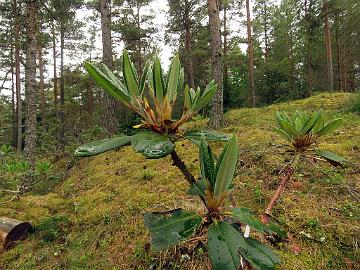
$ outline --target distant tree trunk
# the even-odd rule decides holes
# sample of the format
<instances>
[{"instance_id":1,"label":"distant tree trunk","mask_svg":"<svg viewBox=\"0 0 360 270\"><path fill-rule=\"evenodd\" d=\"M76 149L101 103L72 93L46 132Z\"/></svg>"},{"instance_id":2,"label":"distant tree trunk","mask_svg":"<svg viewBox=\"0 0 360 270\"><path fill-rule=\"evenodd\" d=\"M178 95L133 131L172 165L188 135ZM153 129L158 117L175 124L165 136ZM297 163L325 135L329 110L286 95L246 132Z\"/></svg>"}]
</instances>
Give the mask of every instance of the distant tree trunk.
<instances>
[{"instance_id":1,"label":"distant tree trunk","mask_svg":"<svg viewBox=\"0 0 360 270\"><path fill-rule=\"evenodd\" d=\"M294 62L293 45L293 32L291 28L289 38L289 76L289 85L290 91L294 96L294 97L296 96L294 84L295 72Z\"/></svg>"},{"instance_id":2,"label":"distant tree trunk","mask_svg":"<svg viewBox=\"0 0 360 270\"><path fill-rule=\"evenodd\" d=\"M16 146L16 142L17 138L16 131L17 133L16 122L16 118L17 120L16 113L16 105L15 101L16 97L15 88L14 81L15 83L14 74L14 45L13 40L12 38L11 51L11 89L12 97L11 101L12 113L12 144L15 148Z\"/></svg>"},{"instance_id":3,"label":"distant tree trunk","mask_svg":"<svg viewBox=\"0 0 360 270\"><path fill-rule=\"evenodd\" d=\"M342 71L342 67L341 50L339 38L339 19L338 14L336 14L335 19L336 24L335 35L336 44L337 60L337 72L338 86L340 91L343 91Z\"/></svg>"},{"instance_id":4,"label":"distant tree trunk","mask_svg":"<svg viewBox=\"0 0 360 270\"><path fill-rule=\"evenodd\" d=\"M137 15L136 13L137 30L139 35L138 38L138 43L137 50L138 58L137 56L138 62L138 73L141 74L142 74L143 66L142 56L141 54L142 50L141 37L141 24L140 7L138 0L137 2Z\"/></svg>"},{"instance_id":5,"label":"distant tree trunk","mask_svg":"<svg viewBox=\"0 0 360 270\"><path fill-rule=\"evenodd\" d=\"M60 119L58 134L58 146L60 150L64 150L65 146L65 89L64 85L65 81L64 74L64 37L65 31L63 23L63 21L61 21L60 26L60 100L59 121Z\"/></svg>"},{"instance_id":6,"label":"distant tree trunk","mask_svg":"<svg viewBox=\"0 0 360 270\"><path fill-rule=\"evenodd\" d=\"M93 123L94 105L93 87L92 79L91 81L90 77L87 81L87 113L88 111L87 126L88 128L92 128L93 127Z\"/></svg>"},{"instance_id":7,"label":"distant tree trunk","mask_svg":"<svg viewBox=\"0 0 360 270\"><path fill-rule=\"evenodd\" d=\"M218 86L217 91L212 100L211 105L210 115L209 128L214 129L220 128L223 124L224 120L223 111L223 84L222 61L222 57L221 34L221 28L219 16L219 3L215 0L208 0L208 8L209 22L211 38L211 48L212 70L212 74L214 79Z\"/></svg>"},{"instance_id":8,"label":"distant tree trunk","mask_svg":"<svg viewBox=\"0 0 360 270\"><path fill-rule=\"evenodd\" d=\"M263 28L264 26L264 34L265 52L265 60L268 61L269 55L269 46L268 29L268 8L266 4L266 1L263 1L263 7L264 23Z\"/></svg>"},{"instance_id":9,"label":"distant tree trunk","mask_svg":"<svg viewBox=\"0 0 360 270\"><path fill-rule=\"evenodd\" d=\"M26 13L25 18L26 38L27 36L26 45L26 56L25 79L25 87L26 109L26 132L24 152L25 157L31 166L31 171L33 172L35 168L35 157L36 135L36 62L37 48L36 33L37 13L36 0L26 0ZM27 188L28 184L26 179L24 184L23 182L23 188Z\"/></svg>"},{"instance_id":10,"label":"distant tree trunk","mask_svg":"<svg viewBox=\"0 0 360 270\"><path fill-rule=\"evenodd\" d=\"M228 5L224 0L223 9L223 44L224 66L224 82L225 86L228 80L228 69L226 61L228 52L228 43L227 38L228 34L227 25L227 13Z\"/></svg>"},{"instance_id":11,"label":"distant tree trunk","mask_svg":"<svg viewBox=\"0 0 360 270\"><path fill-rule=\"evenodd\" d=\"M103 60L104 64L108 66L112 71L113 67L112 40L111 39L111 14L110 10L111 0L100 0L99 4L100 4L101 21L102 37L103 56ZM111 97L105 93L105 110L103 115L104 125L109 135L115 134L117 126L116 113L116 105L115 100Z\"/></svg>"},{"instance_id":12,"label":"distant tree trunk","mask_svg":"<svg viewBox=\"0 0 360 270\"><path fill-rule=\"evenodd\" d=\"M56 45L56 35L55 31L54 20L51 21L52 31L52 38L53 56L53 82L54 100L54 110L57 117L58 120L58 87L57 68L57 64Z\"/></svg>"},{"instance_id":13,"label":"distant tree trunk","mask_svg":"<svg viewBox=\"0 0 360 270\"><path fill-rule=\"evenodd\" d=\"M17 138L16 142L17 152L21 154L22 146L22 106L21 91L20 80L21 82L20 73L20 43L19 45L20 39L19 41L20 28L19 19L20 15L18 11L17 0L13 0L13 9L15 24L15 77L16 99L16 104L17 126Z\"/></svg>"},{"instance_id":14,"label":"distant tree trunk","mask_svg":"<svg viewBox=\"0 0 360 270\"><path fill-rule=\"evenodd\" d=\"M252 30L251 26L250 9L250 5L249 0L246 0L246 4L247 22L247 26L248 46L248 57L249 81L249 89L252 107L256 107L255 93L254 72L254 66L253 45Z\"/></svg>"},{"instance_id":15,"label":"distant tree trunk","mask_svg":"<svg viewBox=\"0 0 360 270\"><path fill-rule=\"evenodd\" d=\"M331 92L334 89L333 74L332 51L331 38L331 34L329 22L328 13L329 13L328 8L328 2L327 0L323 0L324 23L325 41L326 51L327 67L327 71L328 87Z\"/></svg>"},{"instance_id":16,"label":"distant tree trunk","mask_svg":"<svg viewBox=\"0 0 360 270\"><path fill-rule=\"evenodd\" d=\"M185 14L184 18L185 34L185 40L184 45L186 53L185 58L185 68L186 72L187 82L190 88L195 88L194 79L193 63L192 58L192 50L191 31L190 10L190 4L188 0L185 0Z\"/></svg>"},{"instance_id":17,"label":"distant tree trunk","mask_svg":"<svg viewBox=\"0 0 360 270\"><path fill-rule=\"evenodd\" d=\"M38 55L39 75L40 81L39 85L40 99L41 121L41 125L44 133L46 131L45 126L45 106L46 102L45 95L44 71L43 56L43 50L40 38L40 25L38 25L38 41L37 43Z\"/></svg>"}]
</instances>

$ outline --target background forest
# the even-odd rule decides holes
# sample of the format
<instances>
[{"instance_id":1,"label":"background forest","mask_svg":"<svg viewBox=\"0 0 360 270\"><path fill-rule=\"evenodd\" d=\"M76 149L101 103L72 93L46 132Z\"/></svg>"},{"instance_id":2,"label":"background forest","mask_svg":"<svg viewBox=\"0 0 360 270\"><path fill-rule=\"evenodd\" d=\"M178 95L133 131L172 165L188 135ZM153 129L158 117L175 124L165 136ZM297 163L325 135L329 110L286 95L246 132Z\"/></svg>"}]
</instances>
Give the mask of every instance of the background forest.
<instances>
[{"instance_id":1,"label":"background forest","mask_svg":"<svg viewBox=\"0 0 360 270\"><path fill-rule=\"evenodd\" d=\"M277 187L284 168L291 167L293 161L283 149L285 141L273 132L275 114L280 111L288 112L293 120L296 133L301 137L309 115L318 124L336 123L330 134L323 131L324 139L308 144L340 154L328 158L304 157L288 175L289 183L272 216L289 234L288 240L271 243L282 262L279 269L293 270L298 269L351 270L360 267L359 252L360 192L359 169L360 153L360 4L358 0L206 0L0 0L0 215L33 222L33 230L26 241L0 256L0 269L211 269L207 249L201 239L196 245L188 244L155 255L149 251L149 236L141 219L147 209L161 211L189 206L194 212L202 208L187 192L188 188L173 165L184 168L194 183L199 171L205 170L196 147L187 141L181 141L175 150L175 142L192 129L207 129L215 138L220 131L232 135L233 152L234 182L233 195L225 200L229 205L251 206L257 215L262 213ZM134 74L148 74L148 62L157 56L161 60L166 83L173 81L177 88L173 114L163 120L166 131L160 130L160 135L181 135L170 142L171 158L162 156L166 162L144 158L126 148L83 159L74 156L97 148L78 148L82 144L123 135L128 145L138 133L133 127L141 123L142 117L127 109L137 108L133 98L121 104L99 87L94 66L85 63L104 63L130 89L126 81L125 66ZM193 119L172 133L166 129L186 112L188 104L202 103L185 122L197 113ZM183 71L188 88L199 89L199 98L195 103L188 89L179 87ZM144 96L150 100L151 77L144 76ZM209 104L198 101L210 92L214 95ZM211 142L215 158L221 147L219 142ZM222 161L220 156L211 161L213 167ZM336 167L320 163L335 160ZM127 51L134 65L124 59ZM291 135L278 129L287 140ZM155 59L151 72L159 66ZM150 105L143 102L141 110ZM93 78L87 73L93 68ZM177 76L170 76L172 68ZM223 142L230 139L224 134Z\"/></svg>"}]
</instances>

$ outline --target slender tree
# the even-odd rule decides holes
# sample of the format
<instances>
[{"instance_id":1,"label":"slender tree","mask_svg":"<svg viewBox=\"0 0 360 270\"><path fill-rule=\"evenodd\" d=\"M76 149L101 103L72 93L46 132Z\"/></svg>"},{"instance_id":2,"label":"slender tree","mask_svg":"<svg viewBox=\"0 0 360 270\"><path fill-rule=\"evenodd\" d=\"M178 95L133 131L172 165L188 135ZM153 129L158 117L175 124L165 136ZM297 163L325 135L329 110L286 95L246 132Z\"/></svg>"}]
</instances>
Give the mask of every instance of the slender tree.
<instances>
[{"instance_id":1,"label":"slender tree","mask_svg":"<svg viewBox=\"0 0 360 270\"><path fill-rule=\"evenodd\" d=\"M249 86L249 90L252 108L256 106L255 93L254 72L254 64L253 45L252 28L251 24L250 9L250 5L249 0L246 0L246 4L247 24L246 22L247 27L247 31L248 51L248 68Z\"/></svg>"},{"instance_id":2,"label":"slender tree","mask_svg":"<svg viewBox=\"0 0 360 270\"><path fill-rule=\"evenodd\" d=\"M99 0L99 8L101 16L102 43L103 53L103 63L107 65L112 71L113 67L113 55L112 50L111 27L111 0ZM116 104L113 98L106 94L105 95L105 110L103 114L104 124L107 131L110 135L116 133L117 122L116 117Z\"/></svg>"},{"instance_id":3,"label":"slender tree","mask_svg":"<svg viewBox=\"0 0 360 270\"><path fill-rule=\"evenodd\" d=\"M211 51L212 71L212 75L218 86L218 90L212 100L211 105L210 115L209 128L216 129L222 126L224 121L223 112L223 83L222 60L221 32L221 28L219 14L219 2L216 0L208 0L208 5L209 25L211 37Z\"/></svg>"},{"instance_id":4,"label":"slender tree","mask_svg":"<svg viewBox=\"0 0 360 270\"><path fill-rule=\"evenodd\" d=\"M331 34L329 20L329 4L327 0L323 0L323 10L324 24L325 44L326 51L327 69L328 89L328 90L332 91L334 89L333 70L332 48L331 41Z\"/></svg>"},{"instance_id":5,"label":"slender tree","mask_svg":"<svg viewBox=\"0 0 360 270\"><path fill-rule=\"evenodd\" d=\"M26 131L25 141L24 154L27 160L31 166L31 170L34 171L35 167L35 157L36 135L36 67L37 45L36 35L37 13L37 0L26 0L25 29L26 27L26 56L25 79L25 89L26 111L26 120L25 124L26 128L25 133ZM23 184L23 188L29 187L27 180Z\"/></svg>"}]
</instances>

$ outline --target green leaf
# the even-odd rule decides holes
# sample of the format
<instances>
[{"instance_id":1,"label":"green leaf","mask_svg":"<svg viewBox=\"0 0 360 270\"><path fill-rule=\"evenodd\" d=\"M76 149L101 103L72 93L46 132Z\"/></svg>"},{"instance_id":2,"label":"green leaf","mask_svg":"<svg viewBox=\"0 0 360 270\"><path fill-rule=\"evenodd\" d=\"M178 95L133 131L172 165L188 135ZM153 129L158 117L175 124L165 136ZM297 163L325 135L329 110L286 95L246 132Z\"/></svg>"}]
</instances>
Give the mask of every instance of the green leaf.
<instances>
[{"instance_id":1,"label":"green leaf","mask_svg":"<svg viewBox=\"0 0 360 270\"><path fill-rule=\"evenodd\" d=\"M103 72L107 77L118 89L120 91L125 95L128 96L129 94L126 88L121 82L113 73L105 64L101 63L101 67Z\"/></svg>"},{"instance_id":2,"label":"green leaf","mask_svg":"<svg viewBox=\"0 0 360 270\"><path fill-rule=\"evenodd\" d=\"M277 133L285 139L290 142L292 142L292 139L290 135L285 131L279 128L276 128L276 127L272 129L273 131Z\"/></svg>"},{"instance_id":3,"label":"green leaf","mask_svg":"<svg viewBox=\"0 0 360 270\"><path fill-rule=\"evenodd\" d=\"M210 147L209 146L205 141L206 140L202 140L199 149L199 154L200 166L203 179L207 179L211 185L211 187L214 187L215 181L216 179L215 174L215 170L214 157Z\"/></svg>"},{"instance_id":4,"label":"green leaf","mask_svg":"<svg viewBox=\"0 0 360 270\"><path fill-rule=\"evenodd\" d=\"M142 75L140 79L139 90L139 95L140 95L144 92L146 80L148 72L150 65L150 61L147 61L144 68Z\"/></svg>"},{"instance_id":5,"label":"green leaf","mask_svg":"<svg viewBox=\"0 0 360 270\"><path fill-rule=\"evenodd\" d=\"M191 141L198 146L200 146L200 144L203 137L206 141L230 141L228 140L232 137L227 134L222 132L210 130L191 130L193 131L189 131L185 132L183 136Z\"/></svg>"},{"instance_id":6,"label":"green leaf","mask_svg":"<svg viewBox=\"0 0 360 270\"><path fill-rule=\"evenodd\" d=\"M280 264L280 260L278 256L269 248L267 246L256 240L251 238L245 238L246 245L239 246L239 251L241 255L245 258L245 260L249 262L254 269L263 270L275 270L276 264Z\"/></svg>"},{"instance_id":7,"label":"green leaf","mask_svg":"<svg viewBox=\"0 0 360 270\"><path fill-rule=\"evenodd\" d=\"M306 134L313 128L317 121L320 115L319 113L315 113L309 118L308 118L303 127L301 131L302 134Z\"/></svg>"},{"instance_id":8,"label":"green leaf","mask_svg":"<svg viewBox=\"0 0 360 270\"><path fill-rule=\"evenodd\" d=\"M334 120L328 124L323 128L319 131L316 133L321 136L323 135L326 135L330 133L336 129L341 125L342 121L342 119L336 119Z\"/></svg>"},{"instance_id":9,"label":"green leaf","mask_svg":"<svg viewBox=\"0 0 360 270\"><path fill-rule=\"evenodd\" d=\"M292 138L296 138L299 134L299 133L287 120L283 119L282 119L278 121L281 128L282 129L288 133Z\"/></svg>"},{"instance_id":10,"label":"green leaf","mask_svg":"<svg viewBox=\"0 0 360 270\"><path fill-rule=\"evenodd\" d=\"M328 151L318 149L314 151L316 152L316 154L322 157L328 161L330 163L336 166L337 165L341 165L348 160L340 156L335 153Z\"/></svg>"},{"instance_id":11,"label":"green leaf","mask_svg":"<svg viewBox=\"0 0 360 270\"><path fill-rule=\"evenodd\" d=\"M176 98L178 85L179 81L180 69L180 62L179 57L177 54L172 61L170 68L168 78L167 93L170 102L174 101Z\"/></svg>"},{"instance_id":12,"label":"green leaf","mask_svg":"<svg viewBox=\"0 0 360 270\"><path fill-rule=\"evenodd\" d=\"M200 110L206 106L212 99L217 89L217 84L214 83L214 81L211 81L206 88L203 94L200 96L199 97L196 103L193 108L194 112L196 112Z\"/></svg>"},{"instance_id":13,"label":"green leaf","mask_svg":"<svg viewBox=\"0 0 360 270\"><path fill-rule=\"evenodd\" d=\"M302 133L301 132L303 128L302 122L301 118L296 118L294 124L295 122L295 129L298 133Z\"/></svg>"},{"instance_id":14,"label":"green leaf","mask_svg":"<svg viewBox=\"0 0 360 270\"><path fill-rule=\"evenodd\" d=\"M132 136L122 136L120 137L116 137L88 143L81 146L76 149L74 155L78 157L84 157L96 155L122 146L129 145L131 141Z\"/></svg>"},{"instance_id":15,"label":"green leaf","mask_svg":"<svg viewBox=\"0 0 360 270\"><path fill-rule=\"evenodd\" d=\"M137 96L139 93L138 84L138 80L137 76L136 71L129 57L129 55L127 51L125 49L123 56L123 75L125 83L129 92L133 96Z\"/></svg>"},{"instance_id":16,"label":"green leaf","mask_svg":"<svg viewBox=\"0 0 360 270\"><path fill-rule=\"evenodd\" d=\"M190 90L188 86L189 85L186 85L184 91L184 105L187 110L189 110L192 106L192 100L190 94Z\"/></svg>"},{"instance_id":17,"label":"green leaf","mask_svg":"<svg viewBox=\"0 0 360 270\"><path fill-rule=\"evenodd\" d=\"M175 146L166 136L151 132L147 132L145 133L140 133L133 135L131 140L131 144L135 152L141 153L143 155L147 158L151 159L155 159L164 157L171 153L174 150Z\"/></svg>"},{"instance_id":18,"label":"green leaf","mask_svg":"<svg viewBox=\"0 0 360 270\"><path fill-rule=\"evenodd\" d=\"M324 127L324 118L322 114L320 114L312 129L312 132L315 133L316 133Z\"/></svg>"},{"instance_id":19,"label":"green leaf","mask_svg":"<svg viewBox=\"0 0 360 270\"><path fill-rule=\"evenodd\" d=\"M211 224L208 230L208 249L209 257L213 270L238 270L241 265L241 260L238 251L240 246L247 246L243 236L231 225L223 221Z\"/></svg>"},{"instance_id":20,"label":"green leaf","mask_svg":"<svg viewBox=\"0 0 360 270\"><path fill-rule=\"evenodd\" d=\"M88 62L87 61L84 65L85 69L87 70L89 74L101 88L102 88L111 96L117 100L127 103L130 101L130 97L124 93L123 93L121 89L120 89L102 72L96 67L92 64Z\"/></svg>"},{"instance_id":21,"label":"green leaf","mask_svg":"<svg viewBox=\"0 0 360 270\"><path fill-rule=\"evenodd\" d=\"M223 192L227 191L228 188L232 181L236 167L238 159L238 148L237 139L234 134L227 144L226 150L221 158L218 162L220 163L218 168L214 190L214 196L219 198Z\"/></svg>"},{"instance_id":22,"label":"green leaf","mask_svg":"<svg viewBox=\"0 0 360 270\"><path fill-rule=\"evenodd\" d=\"M192 184L190 188L187 193L187 194L195 196L205 196L206 194L206 190L208 183L209 182L205 179L201 179Z\"/></svg>"},{"instance_id":23,"label":"green leaf","mask_svg":"<svg viewBox=\"0 0 360 270\"><path fill-rule=\"evenodd\" d=\"M152 77L153 75L153 82L155 93L156 98L161 102L163 102L164 97L166 94L164 85L164 81L160 61L157 56L154 61L152 72L153 72Z\"/></svg>"},{"instance_id":24,"label":"green leaf","mask_svg":"<svg viewBox=\"0 0 360 270\"><path fill-rule=\"evenodd\" d=\"M144 216L145 225L149 230L152 238L151 243L153 251L158 251L169 248L180 243L184 241L195 233L201 224L202 218L195 213L183 211L182 209L179 209L164 213L146 213Z\"/></svg>"},{"instance_id":25,"label":"green leaf","mask_svg":"<svg viewBox=\"0 0 360 270\"><path fill-rule=\"evenodd\" d=\"M251 210L252 209L244 208L236 208L232 209L232 217L239 221L264 234L267 234L271 235L276 233L274 231L270 229L270 227L262 223L256 218L252 215Z\"/></svg>"}]
</instances>

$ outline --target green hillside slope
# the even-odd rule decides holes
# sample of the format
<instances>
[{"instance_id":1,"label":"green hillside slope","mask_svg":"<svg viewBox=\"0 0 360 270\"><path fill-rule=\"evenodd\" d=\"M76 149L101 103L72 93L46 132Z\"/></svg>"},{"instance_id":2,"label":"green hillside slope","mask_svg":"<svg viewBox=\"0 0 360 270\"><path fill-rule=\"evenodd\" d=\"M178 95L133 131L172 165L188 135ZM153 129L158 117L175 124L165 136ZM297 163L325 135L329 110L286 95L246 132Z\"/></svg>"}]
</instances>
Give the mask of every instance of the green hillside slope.
<instances>
[{"instance_id":1,"label":"green hillside slope","mask_svg":"<svg viewBox=\"0 0 360 270\"><path fill-rule=\"evenodd\" d=\"M89 158L78 159L64 180L56 188L46 195L29 194L18 201L0 206L0 215L31 221L35 228L27 239L11 250L0 256L0 269L182 269L209 269L206 252L199 242L190 242L169 251L156 254L149 252L149 234L144 227L142 215L147 210L166 210L181 207L198 211L201 206L197 199L186 194L188 187L181 174L172 164L169 157L161 160L147 160L128 147ZM280 145L286 142L270 130L274 123L274 113L279 110L289 111L302 110L309 112L323 109L327 120L339 117L343 118L343 124L336 132L322 140L321 146L349 159L354 165L345 169L335 168L323 163L306 164L300 167L293 180L274 210L274 214L291 236L289 242L279 244L275 249L282 259L282 264L279 269L293 270L360 269L360 170L360 119L359 115L344 113L344 106L350 94L341 93L315 95L308 99L279 104L263 108L232 110L226 114L227 126L223 131L237 134L241 152L235 183L234 196L238 206L249 207L261 213L277 186L277 171L284 163L284 148ZM187 141L176 143L179 153L194 174L198 175L197 149ZM206 120L198 120L188 124L192 127L203 127ZM301 246L300 253L293 251ZM190 259L188 253L194 254Z\"/></svg>"}]
</instances>

